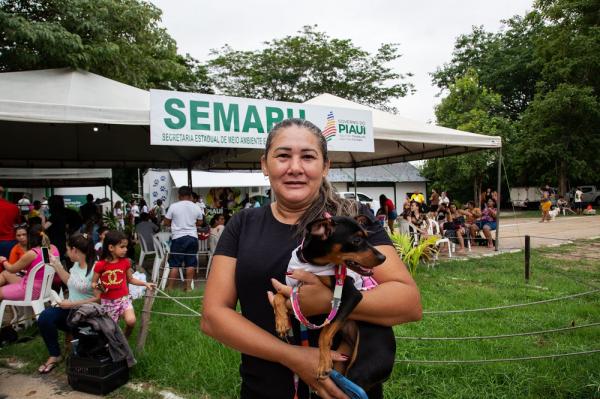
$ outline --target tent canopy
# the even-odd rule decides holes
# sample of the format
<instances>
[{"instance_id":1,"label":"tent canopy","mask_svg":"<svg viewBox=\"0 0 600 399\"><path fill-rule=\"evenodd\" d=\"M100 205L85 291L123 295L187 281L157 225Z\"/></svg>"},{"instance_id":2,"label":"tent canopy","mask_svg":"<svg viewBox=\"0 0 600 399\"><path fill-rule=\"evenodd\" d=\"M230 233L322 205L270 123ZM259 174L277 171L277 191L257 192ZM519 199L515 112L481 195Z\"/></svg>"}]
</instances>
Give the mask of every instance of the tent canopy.
<instances>
[{"instance_id":1,"label":"tent canopy","mask_svg":"<svg viewBox=\"0 0 600 399\"><path fill-rule=\"evenodd\" d=\"M266 187L270 186L269 179L261 173L243 172L234 172L220 173L214 172L192 171L192 187L208 188L219 187ZM176 187L184 186L188 184L187 177L187 171L183 170L171 170L169 172Z\"/></svg>"},{"instance_id":2,"label":"tent canopy","mask_svg":"<svg viewBox=\"0 0 600 399\"><path fill-rule=\"evenodd\" d=\"M259 169L261 149L230 149L202 147L150 146L149 119L149 92L132 87L91 73L66 69L50 70L0 73L0 131L6 144L0 148L0 167L66 167L89 168L132 167L175 169L192 167L196 169ZM328 94L324 94L306 102L310 104L372 110L375 141L375 153L330 152L330 158L334 167L354 167L378 165L423 159L501 147L501 138L458 131L413 121L374 109Z\"/></svg>"},{"instance_id":3,"label":"tent canopy","mask_svg":"<svg viewBox=\"0 0 600 399\"><path fill-rule=\"evenodd\" d=\"M45 188L46 187L90 187L110 185L112 174L112 169L26 169L0 168L0 184L11 187Z\"/></svg>"}]
</instances>

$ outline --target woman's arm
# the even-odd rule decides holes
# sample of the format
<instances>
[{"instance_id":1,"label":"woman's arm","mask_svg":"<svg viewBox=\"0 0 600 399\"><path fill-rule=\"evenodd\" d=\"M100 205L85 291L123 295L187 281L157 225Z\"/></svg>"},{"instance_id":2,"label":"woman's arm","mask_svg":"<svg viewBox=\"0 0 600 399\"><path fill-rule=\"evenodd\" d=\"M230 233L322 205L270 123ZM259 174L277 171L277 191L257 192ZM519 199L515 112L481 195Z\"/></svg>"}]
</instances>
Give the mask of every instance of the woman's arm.
<instances>
[{"instance_id":1,"label":"woman's arm","mask_svg":"<svg viewBox=\"0 0 600 399\"><path fill-rule=\"evenodd\" d=\"M15 273L24 269L28 267L36 259L37 255L33 250L29 250L16 262L11 265L8 261L4 261L3 264L4 269L12 273Z\"/></svg>"},{"instance_id":2,"label":"woman's arm","mask_svg":"<svg viewBox=\"0 0 600 399\"><path fill-rule=\"evenodd\" d=\"M50 258L50 265L53 267L63 283L66 285L67 284L70 277L70 276L69 272L65 270L63 266L58 257L55 257L51 255Z\"/></svg>"},{"instance_id":3,"label":"woman's arm","mask_svg":"<svg viewBox=\"0 0 600 399\"><path fill-rule=\"evenodd\" d=\"M367 291L362 291L363 297L351 315L350 319L364 321L379 325L392 326L397 324L420 320L422 316L422 310L419 291L414 281L392 246L388 245L383 245L375 247L386 256L386 261L381 265L373 269L374 273L373 278L378 282L379 286ZM332 291L320 282L318 278L311 273L297 270L291 276L305 283L299 291L300 305L304 314L308 316L328 313L331 307ZM272 279L273 284L277 291L289 297L292 288Z\"/></svg>"},{"instance_id":4,"label":"woman's arm","mask_svg":"<svg viewBox=\"0 0 600 399\"><path fill-rule=\"evenodd\" d=\"M59 303L60 308L65 309L69 309L89 303L100 303L100 299L99 295L95 294L94 296L83 300L76 301L64 300Z\"/></svg>"},{"instance_id":5,"label":"woman's arm","mask_svg":"<svg viewBox=\"0 0 600 399\"><path fill-rule=\"evenodd\" d=\"M251 322L235 310L237 299L237 291L235 285L235 278L236 258L216 254L214 258L205 291L201 329L204 333L216 339L226 345L243 353L273 362L277 362L297 373L307 384L318 389L323 397L329 397L328 393L337 397L346 398L329 378L323 381L317 381L316 376L317 372L318 352L317 348L307 348L287 344ZM333 353L334 360L338 361L342 360L339 354ZM267 300L267 292L264 299Z\"/></svg>"}]
</instances>

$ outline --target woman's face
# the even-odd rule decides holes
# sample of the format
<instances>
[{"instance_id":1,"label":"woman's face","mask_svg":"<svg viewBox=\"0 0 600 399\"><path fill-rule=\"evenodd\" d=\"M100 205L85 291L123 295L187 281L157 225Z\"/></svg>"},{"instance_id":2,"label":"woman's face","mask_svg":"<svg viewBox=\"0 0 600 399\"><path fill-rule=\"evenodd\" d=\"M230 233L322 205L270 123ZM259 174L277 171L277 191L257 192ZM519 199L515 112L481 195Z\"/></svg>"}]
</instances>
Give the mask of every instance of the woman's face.
<instances>
[{"instance_id":1,"label":"woman's face","mask_svg":"<svg viewBox=\"0 0 600 399\"><path fill-rule=\"evenodd\" d=\"M269 177L272 189L276 196L277 200L292 208L301 208L310 204L317 195L323 179L327 175L329 168L329 162L324 162L324 157L317 137L306 128L296 126L292 126L280 130L273 139L268 154L261 159L263 173Z\"/></svg>"},{"instance_id":2,"label":"woman's face","mask_svg":"<svg viewBox=\"0 0 600 399\"><path fill-rule=\"evenodd\" d=\"M490 198L487 202L488 207L490 208L494 208L494 201L491 199Z\"/></svg>"},{"instance_id":3,"label":"woman's face","mask_svg":"<svg viewBox=\"0 0 600 399\"><path fill-rule=\"evenodd\" d=\"M419 208L418 204L413 202L414 203L411 203L410 207L411 211L418 211L419 209Z\"/></svg>"},{"instance_id":4,"label":"woman's face","mask_svg":"<svg viewBox=\"0 0 600 399\"><path fill-rule=\"evenodd\" d=\"M80 251L77 249L73 247L71 247L67 245L66 247L67 249L66 253L69 258L72 262L74 262L78 261L78 255Z\"/></svg>"},{"instance_id":5,"label":"woman's face","mask_svg":"<svg viewBox=\"0 0 600 399\"><path fill-rule=\"evenodd\" d=\"M455 213L456 213L457 210L456 205L450 205L450 212Z\"/></svg>"},{"instance_id":6,"label":"woman's face","mask_svg":"<svg viewBox=\"0 0 600 399\"><path fill-rule=\"evenodd\" d=\"M21 246L26 246L28 241L27 238L27 231L23 229L17 229L15 235L16 235L16 239Z\"/></svg>"}]
</instances>

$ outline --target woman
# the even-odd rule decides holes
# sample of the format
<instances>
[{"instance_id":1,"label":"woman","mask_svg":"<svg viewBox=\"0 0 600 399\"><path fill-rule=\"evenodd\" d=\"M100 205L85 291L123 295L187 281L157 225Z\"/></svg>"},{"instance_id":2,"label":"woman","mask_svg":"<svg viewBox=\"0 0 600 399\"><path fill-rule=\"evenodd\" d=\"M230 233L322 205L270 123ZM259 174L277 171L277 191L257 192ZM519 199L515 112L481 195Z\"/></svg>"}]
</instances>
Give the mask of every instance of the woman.
<instances>
[{"instance_id":1,"label":"woman","mask_svg":"<svg viewBox=\"0 0 600 399\"><path fill-rule=\"evenodd\" d=\"M50 216L44 225L44 228L47 233L50 240L57 248L60 254L61 259L65 259L66 247L67 215L63 197L59 195L54 195L50 197L48 201Z\"/></svg>"},{"instance_id":2,"label":"woman","mask_svg":"<svg viewBox=\"0 0 600 399\"><path fill-rule=\"evenodd\" d=\"M43 246L50 247L50 253L54 256L59 256L59 252L55 246L50 244L48 237L44 234L42 225L36 225L30 228L28 235L27 251L15 264L11 263L4 257L0 257L0 265L4 266L4 271L0 275L0 299L21 300L25 298L27 278L29 272L37 265L43 261L41 247ZM44 272L44 268L40 268L34 277L33 294L32 298L35 299L39 298ZM25 275L22 278L15 273L23 271Z\"/></svg>"},{"instance_id":3,"label":"woman","mask_svg":"<svg viewBox=\"0 0 600 399\"><path fill-rule=\"evenodd\" d=\"M437 189L432 189L431 191L431 195L429 199L430 203L429 210L430 217L433 217L437 211L440 203L440 196L436 190Z\"/></svg>"},{"instance_id":4,"label":"woman","mask_svg":"<svg viewBox=\"0 0 600 399\"><path fill-rule=\"evenodd\" d=\"M89 303L100 301L95 295L91 285L93 273L92 269L96 258L93 241L87 234L76 233L69 238L67 245L67 255L74 264L68 273L57 258L51 257L50 265L55 269L62 282L67 285L70 298L60 301L59 307L50 307L43 311L38 320L39 329L49 353L49 357L45 363L38 368L39 373L46 374L53 370L62 359L58 338L58 329L66 332L70 331L66 323L70 310L74 307Z\"/></svg>"},{"instance_id":5,"label":"woman","mask_svg":"<svg viewBox=\"0 0 600 399\"><path fill-rule=\"evenodd\" d=\"M449 205L450 201L449 196L448 198L447 192L443 191L441 194L439 202L440 202L440 206L441 204L445 204L447 206Z\"/></svg>"},{"instance_id":6,"label":"woman","mask_svg":"<svg viewBox=\"0 0 600 399\"><path fill-rule=\"evenodd\" d=\"M319 129L309 121L290 119L277 124L270 132L261 162L263 173L269 177L271 186L277 200L270 205L241 211L230 220L221 237L213 261L205 292L203 316L201 326L204 333L243 353L240 371L242 379L241 398L292 398L294 394L294 373L302 380L298 390L298 398L308 398L307 384L323 398L347 398L331 379L317 380L318 348L287 344L275 336L273 309L267 299L272 299L273 287L288 297L292 288L282 284L292 251L300 244L302 235L309 222L322 217L325 211L333 215L349 215L357 213L357 204L338 197L325 177L329 169L326 142ZM383 229L376 227L377 231L369 235L371 241L388 259L374 270L374 278L380 285L363 293L363 298L349 318L387 326L421 319L421 306L417 287L399 258ZM313 274L295 270L292 277L304 283L299 295L301 309L306 316L327 314L330 310L332 294ZM318 332L311 329L309 339L315 345ZM333 352L334 361L345 361L341 353ZM370 397L382 397L380 385L379 390ZM235 311L238 300L241 306L241 314Z\"/></svg>"},{"instance_id":7,"label":"woman","mask_svg":"<svg viewBox=\"0 0 600 399\"><path fill-rule=\"evenodd\" d=\"M118 230L123 231L124 231L125 226L124 219L124 212L122 208L122 203L121 201L117 201L114 206L113 213L113 214L117 221L117 226Z\"/></svg>"},{"instance_id":8,"label":"woman","mask_svg":"<svg viewBox=\"0 0 600 399\"><path fill-rule=\"evenodd\" d=\"M27 246L28 240L28 231L26 225L19 225L15 230L15 236L18 243L12 248L8 259L8 263L13 264L17 262L26 252L28 250ZM2 269L0 265L0 272Z\"/></svg>"},{"instance_id":9,"label":"woman","mask_svg":"<svg viewBox=\"0 0 600 399\"><path fill-rule=\"evenodd\" d=\"M464 243L464 237L466 233L465 228L465 218L461 214L454 203L451 203L449 210L449 218L448 222L444 224L444 230L450 232L454 232L448 235L455 235L456 239L459 243L459 248L456 252L464 252L465 248Z\"/></svg>"},{"instance_id":10,"label":"woman","mask_svg":"<svg viewBox=\"0 0 600 399\"><path fill-rule=\"evenodd\" d=\"M382 210L382 213L386 215L389 228L390 232L394 232L394 223L397 218L397 213L394 205L391 199L389 199L382 193L379 198L380 206L380 210Z\"/></svg>"},{"instance_id":11,"label":"woman","mask_svg":"<svg viewBox=\"0 0 600 399\"><path fill-rule=\"evenodd\" d=\"M418 230L419 236L426 237L428 236L428 232L429 222L426 214L421 213L421 205L417 200L412 200L410 204L410 221Z\"/></svg>"},{"instance_id":12,"label":"woman","mask_svg":"<svg viewBox=\"0 0 600 399\"><path fill-rule=\"evenodd\" d=\"M491 197L487 201L487 206L482 212L481 218L474 223L471 227L471 231L472 237L476 237L479 230L482 230L484 235L487 240L487 248L494 248L493 241L491 231L496 229L496 216L497 212L496 207L496 203Z\"/></svg>"}]
</instances>

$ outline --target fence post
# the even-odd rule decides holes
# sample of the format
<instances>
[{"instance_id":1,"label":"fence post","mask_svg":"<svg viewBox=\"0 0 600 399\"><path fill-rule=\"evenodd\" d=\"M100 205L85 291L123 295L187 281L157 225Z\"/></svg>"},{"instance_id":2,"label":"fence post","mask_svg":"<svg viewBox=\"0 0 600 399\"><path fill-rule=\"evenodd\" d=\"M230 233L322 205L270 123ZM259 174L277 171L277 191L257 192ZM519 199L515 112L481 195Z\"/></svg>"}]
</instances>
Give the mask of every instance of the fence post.
<instances>
[{"instance_id":1,"label":"fence post","mask_svg":"<svg viewBox=\"0 0 600 399\"><path fill-rule=\"evenodd\" d=\"M151 315L150 311L152 309L156 294L156 290L152 290L146 289L145 294L145 298L141 317L141 321L140 330L138 336L137 344L136 348L137 352L141 352L144 350L145 344L149 330L150 319Z\"/></svg>"},{"instance_id":2,"label":"fence post","mask_svg":"<svg viewBox=\"0 0 600 399\"><path fill-rule=\"evenodd\" d=\"M525 235L525 279L526 283L529 283L530 273L530 237L529 235Z\"/></svg>"}]
</instances>

